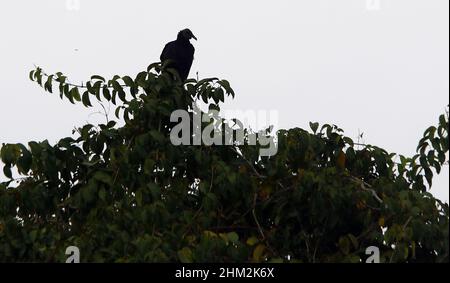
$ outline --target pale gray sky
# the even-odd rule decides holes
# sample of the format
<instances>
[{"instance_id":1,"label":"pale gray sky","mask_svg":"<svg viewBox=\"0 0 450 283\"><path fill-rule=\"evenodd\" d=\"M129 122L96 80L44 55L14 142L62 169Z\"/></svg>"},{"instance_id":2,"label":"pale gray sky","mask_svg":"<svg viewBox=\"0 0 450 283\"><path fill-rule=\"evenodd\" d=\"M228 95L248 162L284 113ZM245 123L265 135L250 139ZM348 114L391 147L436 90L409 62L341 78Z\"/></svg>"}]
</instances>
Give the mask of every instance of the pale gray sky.
<instances>
[{"instance_id":1,"label":"pale gray sky","mask_svg":"<svg viewBox=\"0 0 450 283\"><path fill-rule=\"evenodd\" d=\"M236 100L226 103L228 109L278 110L281 128L301 127L308 128L308 121L337 124L345 130L347 135L356 139L358 131L364 132L365 142L405 155L413 155L418 141L427 127L435 124L449 102L449 0L443 0L247 0L209 1L203 0L152 1L132 0L1 0L0 12L0 142L23 142L48 139L52 142L69 135L74 126L81 126L87 121L94 123L102 120L101 115L89 115L95 111L60 100L56 94L50 95L28 80L28 73L36 63L48 72L63 71L74 83L84 80L94 73L109 76L117 74L134 76L152 62L156 62L165 43L174 39L181 28L190 27L199 40L196 45L196 57L191 73L192 77L198 70L200 77L216 76L228 79L237 93ZM449 169L447 165L431 191L440 198L449 202Z\"/></svg>"}]
</instances>

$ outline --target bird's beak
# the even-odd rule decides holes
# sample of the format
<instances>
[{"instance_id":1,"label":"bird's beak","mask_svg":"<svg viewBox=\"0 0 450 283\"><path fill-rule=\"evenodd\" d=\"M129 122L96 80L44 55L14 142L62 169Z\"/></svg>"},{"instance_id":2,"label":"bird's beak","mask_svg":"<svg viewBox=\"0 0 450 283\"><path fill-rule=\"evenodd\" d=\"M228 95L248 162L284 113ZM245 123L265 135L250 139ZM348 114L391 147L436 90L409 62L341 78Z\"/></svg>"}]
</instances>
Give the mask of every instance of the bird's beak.
<instances>
[{"instance_id":1,"label":"bird's beak","mask_svg":"<svg viewBox=\"0 0 450 283\"><path fill-rule=\"evenodd\" d=\"M192 38L196 40L197 42L197 40L196 36L192 35Z\"/></svg>"}]
</instances>

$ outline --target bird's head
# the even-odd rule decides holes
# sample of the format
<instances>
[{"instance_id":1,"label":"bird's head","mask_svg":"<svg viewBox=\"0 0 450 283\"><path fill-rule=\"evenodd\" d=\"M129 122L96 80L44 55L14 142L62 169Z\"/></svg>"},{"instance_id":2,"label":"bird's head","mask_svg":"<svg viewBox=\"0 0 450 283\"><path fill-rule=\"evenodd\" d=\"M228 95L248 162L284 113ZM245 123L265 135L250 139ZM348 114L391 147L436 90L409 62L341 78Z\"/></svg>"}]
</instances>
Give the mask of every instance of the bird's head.
<instances>
[{"instance_id":1,"label":"bird's head","mask_svg":"<svg viewBox=\"0 0 450 283\"><path fill-rule=\"evenodd\" d=\"M197 40L197 39L194 35L190 29L183 29L185 30L181 30L178 34L178 39L181 39L189 41L190 39L194 39Z\"/></svg>"}]
</instances>

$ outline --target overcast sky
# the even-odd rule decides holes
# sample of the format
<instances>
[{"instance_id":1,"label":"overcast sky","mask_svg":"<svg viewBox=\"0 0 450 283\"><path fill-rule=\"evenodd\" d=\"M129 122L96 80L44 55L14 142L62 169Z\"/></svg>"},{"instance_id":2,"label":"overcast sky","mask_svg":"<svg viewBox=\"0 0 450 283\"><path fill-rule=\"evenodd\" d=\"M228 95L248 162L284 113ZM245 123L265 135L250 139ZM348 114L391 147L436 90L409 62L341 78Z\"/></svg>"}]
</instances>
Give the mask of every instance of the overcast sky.
<instances>
[{"instance_id":1,"label":"overcast sky","mask_svg":"<svg viewBox=\"0 0 450 283\"><path fill-rule=\"evenodd\" d=\"M191 75L198 72L200 77L216 76L230 81L237 94L234 101L226 103L226 108L245 110L275 110L279 112L279 128L308 127L308 121L337 124L356 140L359 131L365 134L363 142L379 146L389 151L413 156L418 141L427 127L437 123L438 117L449 103L449 0L443 0L238 0L217 1L207 0L186 1L100 0L2 0L0 9L0 142L12 143L46 139L53 142L70 135L75 126L102 121L102 116L93 113L100 110L89 109L60 100L57 94L48 94L28 80L28 73L36 63L50 73L62 71L74 82L80 82L95 74L111 77L116 74L133 76L157 60L165 43L174 39L181 28L189 27L200 40L194 42L196 53ZM442 173L435 181L434 194L448 202L449 196L449 169L447 165Z\"/></svg>"}]
</instances>

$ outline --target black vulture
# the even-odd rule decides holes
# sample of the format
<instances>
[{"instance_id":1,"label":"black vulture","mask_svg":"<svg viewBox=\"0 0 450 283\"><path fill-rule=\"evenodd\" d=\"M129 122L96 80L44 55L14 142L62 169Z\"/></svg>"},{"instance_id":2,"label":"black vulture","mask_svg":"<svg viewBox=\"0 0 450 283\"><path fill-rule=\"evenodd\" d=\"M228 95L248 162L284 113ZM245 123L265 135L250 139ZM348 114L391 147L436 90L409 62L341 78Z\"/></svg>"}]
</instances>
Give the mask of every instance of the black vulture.
<instances>
[{"instance_id":1,"label":"black vulture","mask_svg":"<svg viewBox=\"0 0 450 283\"><path fill-rule=\"evenodd\" d=\"M190 39L198 40L189 29L184 29L178 33L177 40L167 43L160 57L162 63L167 60L172 61L167 67L176 69L178 72L183 83L188 77L192 64L194 57L195 47L190 43Z\"/></svg>"}]
</instances>

